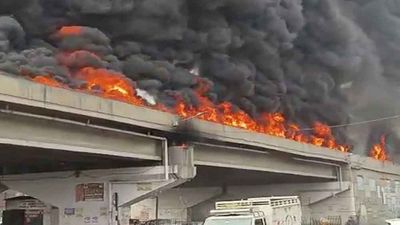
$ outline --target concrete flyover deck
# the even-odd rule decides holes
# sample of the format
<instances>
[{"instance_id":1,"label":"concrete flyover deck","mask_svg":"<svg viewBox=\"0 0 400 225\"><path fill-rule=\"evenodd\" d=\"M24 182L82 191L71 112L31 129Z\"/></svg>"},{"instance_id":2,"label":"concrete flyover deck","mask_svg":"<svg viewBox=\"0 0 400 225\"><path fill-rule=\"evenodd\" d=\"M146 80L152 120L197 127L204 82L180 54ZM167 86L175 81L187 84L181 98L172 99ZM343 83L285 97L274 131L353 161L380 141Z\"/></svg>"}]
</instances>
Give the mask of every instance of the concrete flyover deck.
<instances>
[{"instance_id":1,"label":"concrete flyover deck","mask_svg":"<svg viewBox=\"0 0 400 225\"><path fill-rule=\"evenodd\" d=\"M0 126L6 128L0 130L0 144L36 147L126 157L148 160L159 160L162 153L160 152L162 140L152 139L147 133L166 134L174 130L173 124L180 118L171 114L143 107L138 107L128 104L66 89L49 87L29 81L23 78L0 74ZM209 144L211 140L213 145L202 143L195 143L195 161L198 165L234 168L321 177L331 179L336 178L338 164L345 164L347 160L347 154L332 150L257 133L200 120L192 119L193 124L202 134Z\"/></svg>"},{"instance_id":2,"label":"concrete flyover deck","mask_svg":"<svg viewBox=\"0 0 400 225\"><path fill-rule=\"evenodd\" d=\"M151 139L144 136L139 136L133 133L103 129L86 125L82 125L78 123L71 123L64 121L60 121L37 117L27 116L19 114L0 112L0 143L10 145L24 146L47 149L55 149L67 151L90 153L126 157L150 160L161 160L161 140Z\"/></svg>"}]
</instances>

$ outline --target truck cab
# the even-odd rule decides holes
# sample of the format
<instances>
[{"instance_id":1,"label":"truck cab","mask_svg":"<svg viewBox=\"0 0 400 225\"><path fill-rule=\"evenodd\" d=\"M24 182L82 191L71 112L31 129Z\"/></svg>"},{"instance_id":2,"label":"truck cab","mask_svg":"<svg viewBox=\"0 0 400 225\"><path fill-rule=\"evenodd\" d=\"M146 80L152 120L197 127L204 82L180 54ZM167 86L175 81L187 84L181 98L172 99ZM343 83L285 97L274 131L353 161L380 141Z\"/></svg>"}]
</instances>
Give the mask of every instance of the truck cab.
<instances>
[{"instance_id":1,"label":"truck cab","mask_svg":"<svg viewBox=\"0 0 400 225\"><path fill-rule=\"evenodd\" d=\"M216 202L215 209L210 211L210 216L205 221L204 225L269 225L286 224L301 225L301 209L300 202L297 196L285 196L283 197L273 197L251 198L245 200Z\"/></svg>"}]
</instances>

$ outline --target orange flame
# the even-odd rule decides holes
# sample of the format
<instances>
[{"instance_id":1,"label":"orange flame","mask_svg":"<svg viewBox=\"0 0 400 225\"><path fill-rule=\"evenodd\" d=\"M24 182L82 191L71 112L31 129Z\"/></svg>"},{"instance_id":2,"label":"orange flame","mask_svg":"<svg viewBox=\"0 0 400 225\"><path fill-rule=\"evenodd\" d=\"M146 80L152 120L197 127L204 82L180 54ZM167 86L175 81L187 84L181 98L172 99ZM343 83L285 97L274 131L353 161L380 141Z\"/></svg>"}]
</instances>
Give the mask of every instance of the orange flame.
<instances>
[{"instance_id":1,"label":"orange flame","mask_svg":"<svg viewBox=\"0 0 400 225\"><path fill-rule=\"evenodd\" d=\"M84 91L104 97L126 102L134 105L150 107L163 111L173 112L184 118L196 118L265 134L285 138L304 143L309 143L314 145L338 150L344 152L348 152L351 148L346 145L338 144L332 134L330 127L320 122L316 122L313 127L311 135L308 135L301 130L299 125L287 122L285 116L281 113L263 113L258 120L253 119L252 117L243 111L236 108L229 102L223 102L217 105L205 96L210 87L205 80L198 78L198 86L196 90L196 96L198 100L198 105L194 106L185 103L181 96L176 96L177 102L174 109L170 109L163 105L159 104L155 106L147 106L144 100L137 96L132 82L124 75L116 72L112 72L106 69L99 69L87 67L80 70L75 74L76 78L84 80L87 84L83 89ZM79 35L83 29L78 26L62 27L58 33L63 36L68 35ZM52 86L68 88L66 85L61 85L50 77L35 78L34 81ZM74 52L66 54L74 54Z\"/></svg>"},{"instance_id":2,"label":"orange flame","mask_svg":"<svg viewBox=\"0 0 400 225\"><path fill-rule=\"evenodd\" d=\"M97 93L102 96L108 98L114 99L127 102L136 105L144 105L144 101L140 98L136 96L136 92L131 82L122 74L114 72L104 69L97 69L90 67L85 67L80 70L77 74L78 78L85 80L87 83L86 90L91 93Z\"/></svg>"},{"instance_id":3,"label":"orange flame","mask_svg":"<svg viewBox=\"0 0 400 225\"><path fill-rule=\"evenodd\" d=\"M320 122L315 123L313 129L313 135L309 136L303 133L297 124L288 124L282 113L263 113L259 121L255 120L242 110L235 109L231 103L225 102L216 105L198 92L199 105L195 107L184 103L184 100L179 100L175 107L175 113L184 118L189 118L194 117L200 119L257 132L278 137L285 138L304 143L309 143L314 145L338 150L346 153L351 149L346 145L338 144L332 134L331 129L327 125ZM77 78L85 80L87 84L84 90L90 93L96 94L100 96L125 102L140 106L145 106L144 100L137 96L132 84L123 74L109 71L105 69L99 69L87 67L80 70L77 74ZM56 87L61 87L63 86L52 78L47 76L37 76L34 81L44 84ZM171 111L164 106L159 104L153 108L165 111Z\"/></svg>"},{"instance_id":4,"label":"orange flame","mask_svg":"<svg viewBox=\"0 0 400 225\"><path fill-rule=\"evenodd\" d=\"M37 76L31 79L33 80L33 81L44 84L48 86L57 87L63 87L63 85L53 78L49 76L44 75L40 75L38 76Z\"/></svg>"},{"instance_id":5,"label":"orange flame","mask_svg":"<svg viewBox=\"0 0 400 225\"><path fill-rule=\"evenodd\" d=\"M379 143L373 145L370 150L370 156L377 160L384 161L389 159L387 153L385 146L386 146L386 139L385 135L382 135L380 138L380 139Z\"/></svg>"},{"instance_id":6,"label":"orange flame","mask_svg":"<svg viewBox=\"0 0 400 225\"><path fill-rule=\"evenodd\" d=\"M197 90L197 97L200 103L199 106L195 107L185 104L181 99L176 106L175 112L182 117L186 118L191 117L195 117L201 119L226 125L240 128L270 135L285 138L304 143L309 143L314 145L338 150L344 152L348 152L351 148L346 145L338 144L331 131L330 127L320 122L315 122L313 129L313 135L308 136L301 132L299 125L295 124L287 124L285 116L281 113L265 113L261 115L260 121L256 121L242 110L234 110L232 104L228 102L223 102L217 105L215 105L207 98L202 95L203 91L208 89L201 86L205 84L204 82L199 82L200 87Z\"/></svg>"},{"instance_id":7,"label":"orange flame","mask_svg":"<svg viewBox=\"0 0 400 225\"><path fill-rule=\"evenodd\" d=\"M242 110L235 109L231 103L225 102L216 105L207 98L197 93L199 105L195 107L184 103L183 99L179 99L173 112L184 118L189 118L193 117L204 120L244 129L269 135L290 139L295 141L338 150L343 152L347 152L351 149L346 145L338 144L332 134L331 129L327 125L320 122L315 123L313 129L313 135L308 136L301 131L299 125L291 123L287 123L286 119L282 113L266 113L262 114L258 122ZM144 100L137 96L132 84L123 74L109 71L105 69L99 69L88 67L82 69L77 73L77 77L88 82L84 90L90 93L102 96L103 97L122 101L140 106L145 106ZM56 87L63 87L51 77L37 76L34 81L44 84ZM159 104L152 108L170 112L172 111L163 105Z\"/></svg>"},{"instance_id":8,"label":"orange flame","mask_svg":"<svg viewBox=\"0 0 400 225\"><path fill-rule=\"evenodd\" d=\"M61 28L57 33L57 35L64 37L62 36L76 36L81 34L82 32L82 27L80 26L65 26Z\"/></svg>"}]
</instances>

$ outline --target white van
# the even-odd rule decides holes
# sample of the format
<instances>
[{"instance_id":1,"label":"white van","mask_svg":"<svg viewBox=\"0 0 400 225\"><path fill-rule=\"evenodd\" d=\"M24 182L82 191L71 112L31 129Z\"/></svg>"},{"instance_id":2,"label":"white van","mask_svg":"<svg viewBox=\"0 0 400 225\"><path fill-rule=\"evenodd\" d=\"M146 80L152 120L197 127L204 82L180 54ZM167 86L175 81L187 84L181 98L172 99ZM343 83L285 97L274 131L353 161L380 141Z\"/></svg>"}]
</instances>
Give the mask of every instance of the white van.
<instances>
[{"instance_id":1,"label":"white van","mask_svg":"<svg viewBox=\"0 0 400 225\"><path fill-rule=\"evenodd\" d=\"M210 211L211 216L206 219L204 225L271 225L284 224L301 225L301 207L299 198L296 196L283 196L279 197L274 197L252 198L245 200L216 202L215 210Z\"/></svg>"}]
</instances>

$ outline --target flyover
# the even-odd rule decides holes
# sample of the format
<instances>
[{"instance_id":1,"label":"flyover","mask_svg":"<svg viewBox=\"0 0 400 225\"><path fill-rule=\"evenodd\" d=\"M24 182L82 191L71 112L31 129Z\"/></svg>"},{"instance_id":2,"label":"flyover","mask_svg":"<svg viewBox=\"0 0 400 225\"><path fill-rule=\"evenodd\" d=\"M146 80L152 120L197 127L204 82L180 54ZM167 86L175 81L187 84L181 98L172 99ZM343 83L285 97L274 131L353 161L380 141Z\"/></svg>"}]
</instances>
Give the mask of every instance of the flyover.
<instances>
[{"instance_id":1,"label":"flyover","mask_svg":"<svg viewBox=\"0 0 400 225\"><path fill-rule=\"evenodd\" d=\"M119 165L124 166L158 164L165 153L169 135L175 131L174 124L181 119L172 114L159 111L144 107L139 107L121 102L71 90L46 86L29 81L23 78L10 75L0 75L0 148L0 164L8 165L8 171L15 171L21 161L27 162L42 162L51 155L58 163L69 169L76 167L83 168L105 168ZM340 179L339 174L340 165L345 165L348 157L345 153L257 133L192 118L191 122L202 135L202 140L192 144L195 150L194 161L197 166L207 166L223 168L229 168L313 177L330 180ZM35 165L25 170L42 171L51 167L46 164L40 169L32 169L40 167ZM52 170L60 170L57 165L53 165ZM104 160L109 161L106 166Z\"/></svg>"},{"instance_id":2,"label":"flyover","mask_svg":"<svg viewBox=\"0 0 400 225\"><path fill-rule=\"evenodd\" d=\"M155 195L174 201L167 201L169 206L173 202L181 213L182 209L200 212L190 218L203 218L213 201L220 198L241 197L253 194L261 195L267 193L280 195L293 194L301 196L306 210L306 214L317 217L323 215L325 211L332 208L342 215L342 223L348 216L356 214L355 200L363 199L364 195L355 193L353 187L360 174L375 179L383 174L393 180L398 179L398 166L374 161L367 158L358 159L350 154L231 127L192 118L189 122L201 136L199 140L191 141L188 151L174 149L173 144L176 124L184 121L172 114L62 88L57 88L41 85L17 76L0 74L0 165L1 171L0 190L6 189L1 183L9 187L22 190L29 194L45 199L61 208L76 207L77 203L46 194L45 187L55 184L62 191L72 196L74 186L86 181L108 183L108 199L101 207L109 207L112 216L121 214L117 206L114 210L111 195L113 191L121 193L125 202L121 207ZM181 204L176 201L182 199L182 192L193 201L188 204ZM153 182L152 187L142 187L143 182ZM115 183L115 179L121 179L120 174L125 174L122 182ZM83 178L79 176L81 170L88 176ZM30 180L38 177L43 180L36 182ZM197 176L193 177L196 173L191 162L197 167ZM364 168L367 163L373 165L373 168ZM57 180L60 176L67 180ZM114 224L110 216L109 224Z\"/></svg>"}]
</instances>

